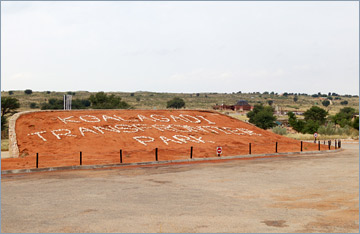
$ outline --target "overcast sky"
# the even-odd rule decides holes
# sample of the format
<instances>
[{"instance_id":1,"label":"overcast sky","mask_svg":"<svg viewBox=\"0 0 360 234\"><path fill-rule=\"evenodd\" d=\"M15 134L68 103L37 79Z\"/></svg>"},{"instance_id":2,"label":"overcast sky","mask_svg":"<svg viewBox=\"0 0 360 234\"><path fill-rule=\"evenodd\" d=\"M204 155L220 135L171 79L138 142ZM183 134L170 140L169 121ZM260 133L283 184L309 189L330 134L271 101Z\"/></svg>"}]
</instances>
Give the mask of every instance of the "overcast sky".
<instances>
[{"instance_id":1,"label":"overcast sky","mask_svg":"<svg viewBox=\"0 0 360 234\"><path fill-rule=\"evenodd\" d=\"M303 93L334 92L341 94L359 94L359 2L300 2L241 2L108 2L1 2L1 90L68 91L86 90L91 91L123 91L127 92L142 91L171 92L262 92L266 91Z\"/></svg>"}]
</instances>

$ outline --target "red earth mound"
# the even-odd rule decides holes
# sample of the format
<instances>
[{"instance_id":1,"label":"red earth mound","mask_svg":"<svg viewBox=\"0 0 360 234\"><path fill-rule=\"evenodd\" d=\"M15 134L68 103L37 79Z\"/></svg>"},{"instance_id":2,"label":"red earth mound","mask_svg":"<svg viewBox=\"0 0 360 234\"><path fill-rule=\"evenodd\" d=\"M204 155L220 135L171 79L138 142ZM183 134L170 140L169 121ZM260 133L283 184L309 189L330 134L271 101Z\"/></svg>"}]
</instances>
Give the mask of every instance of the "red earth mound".
<instances>
[{"instance_id":1,"label":"red earth mound","mask_svg":"<svg viewBox=\"0 0 360 234\"><path fill-rule=\"evenodd\" d=\"M22 114L16 121L15 127L18 155L16 158L1 159L1 170L32 168L36 168L36 153L39 153L39 167L50 167L79 165L80 152L82 153L82 165L101 164L115 164L120 163L120 149L122 153L122 163L155 161L155 148L158 148L158 161L167 160L186 159L190 158L190 148L193 147L193 158L210 157L217 157L216 147L222 146L222 156L249 155L249 143L251 143L251 154L275 153L276 142L278 142L277 152L300 152L300 141L295 140L260 129L252 125L222 114L210 111L180 110L82 110L80 111L57 111L35 112ZM303 143L303 151L311 151L318 150L318 145L311 143ZM320 150L327 150L328 146L322 145Z\"/></svg>"}]
</instances>

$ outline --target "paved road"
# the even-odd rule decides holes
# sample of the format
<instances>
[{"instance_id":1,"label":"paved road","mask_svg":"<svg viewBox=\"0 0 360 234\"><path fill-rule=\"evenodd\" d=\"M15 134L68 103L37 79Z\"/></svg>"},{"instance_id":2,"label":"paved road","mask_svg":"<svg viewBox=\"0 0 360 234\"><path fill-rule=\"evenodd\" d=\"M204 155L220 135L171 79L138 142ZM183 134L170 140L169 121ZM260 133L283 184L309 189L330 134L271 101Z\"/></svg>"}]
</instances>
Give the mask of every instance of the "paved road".
<instances>
[{"instance_id":1,"label":"paved road","mask_svg":"<svg viewBox=\"0 0 360 234\"><path fill-rule=\"evenodd\" d=\"M1 232L8 232L359 232L359 144L344 144L344 151L327 154L301 155L259 160L242 160L213 163L105 170L65 171L3 176L1 184Z\"/></svg>"}]
</instances>

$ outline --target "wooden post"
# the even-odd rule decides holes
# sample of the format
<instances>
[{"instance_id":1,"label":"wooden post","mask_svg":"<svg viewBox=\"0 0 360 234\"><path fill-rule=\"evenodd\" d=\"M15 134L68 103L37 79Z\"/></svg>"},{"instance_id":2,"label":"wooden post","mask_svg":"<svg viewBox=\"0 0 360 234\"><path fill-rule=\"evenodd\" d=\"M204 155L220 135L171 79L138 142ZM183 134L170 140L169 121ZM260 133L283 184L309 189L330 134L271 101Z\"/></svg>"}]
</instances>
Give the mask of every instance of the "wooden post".
<instances>
[{"instance_id":1,"label":"wooden post","mask_svg":"<svg viewBox=\"0 0 360 234\"><path fill-rule=\"evenodd\" d=\"M276 142L275 151L277 154L278 150L278 142Z\"/></svg>"},{"instance_id":2,"label":"wooden post","mask_svg":"<svg viewBox=\"0 0 360 234\"><path fill-rule=\"evenodd\" d=\"M303 141L301 141L301 153L303 150Z\"/></svg>"},{"instance_id":3,"label":"wooden post","mask_svg":"<svg viewBox=\"0 0 360 234\"><path fill-rule=\"evenodd\" d=\"M320 141L318 141L318 150L320 151L321 150Z\"/></svg>"},{"instance_id":4,"label":"wooden post","mask_svg":"<svg viewBox=\"0 0 360 234\"><path fill-rule=\"evenodd\" d=\"M120 149L120 163L122 163L122 149Z\"/></svg>"},{"instance_id":5,"label":"wooden post","mask_svg":"<svg viewBox=\"0 0 360 234\"><path fill-rule=\"evenodd\" d=\"M155 148L155 158L157 162L158 160L158 148Z\"/></svg>"},{"instance_id":6,"label":"wooden post","mask_svg":"<svg viewBox=\"0 0 360 234\"><path fill-rule=\"evenodd\" d=\"M251 143L249 143L249 153L251 156Z\"/></svg>"},{"instance_id":7,"label":"wooden post","mask_svg":"<svg viewBox=\"0 0 360 234\"><path fill-rule=\"evenodd\" d=\"M36 153L36 168L38 168L38 153Z\"/></svg>"},{"instance_id":8,"label":"wooden post","mask_svg":"<svg viewBox=\"0 0 360 234\"><path fill-rule=\"evenodd\" d=\"M190 153L190 159L194 158L193 157L193 146L191 146Z\"/></svg>"},{"instance_id":9,"label":"wooden post","mask_svg":"<svg viewBox=\"0 0 360 234\"><path fill-rule=\"evenodd\" d=\"M82 152L80 150L80 165L82 165Z\"/></svg>"},{"instance_id":10,"label":"wooden post","mask_svg":"<svg viewBox=\"0 0 360 234\"><path fill-rule=\"evenodd\" d=\"M330 151L331 147L331 140L329 140L328 143L328 148Z\"/></svg>"}]
</instances>

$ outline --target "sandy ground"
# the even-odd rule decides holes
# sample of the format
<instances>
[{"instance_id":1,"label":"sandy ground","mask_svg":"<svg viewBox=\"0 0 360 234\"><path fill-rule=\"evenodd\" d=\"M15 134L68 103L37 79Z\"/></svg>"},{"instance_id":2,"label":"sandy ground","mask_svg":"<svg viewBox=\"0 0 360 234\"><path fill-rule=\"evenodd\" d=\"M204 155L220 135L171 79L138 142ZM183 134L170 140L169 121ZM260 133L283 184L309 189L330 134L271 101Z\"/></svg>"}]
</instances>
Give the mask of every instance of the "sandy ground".
<instances>
[{"instance_id":1,"label":"sandy ground","mask_svg":"<svg viewBox=\"0 0 360 234\"><path fill-rule=\"evenodd\" d=\"M73 171L64 171L2 176L1 187L1 232L163 232L277 232L359 232L359 144L343 144L344 151L326 154L299 155L259 160L242 160L213 163L178 165L125 169Z\"/></svg>"},{"instance_id":2,"label":"sandy ground","mask_svg":"<svg viewBox=\"0 0 360 234\"><path fill-rule=\"evenodd\" d=\"M249 143L251 143L251 154L276 153L276 142L278 143L277 152L299 152L302 145L299 141L275 134L217 112L188 110L88 110L84 111L60 111L28 113L20 116L16 122L16 135L20 158L2 158L1 165L2 170L36 168L36 154L39 154L39 167L54 167L79 165L80 151L83 165L114 164L119 163L120 151L122 149L123 163L155 161L155 148L158 148L158 157L160 161L167 160L186 159L190 157L190 150L193 146L193 157L217 157L216 148L222 146L222 156L245 155L249 153ZM318 150L318 145L312 143L304 142L303 151L311 151ZM328 146L320 144L321 150L327 150Z\"/></svg>"}]
</instances>

